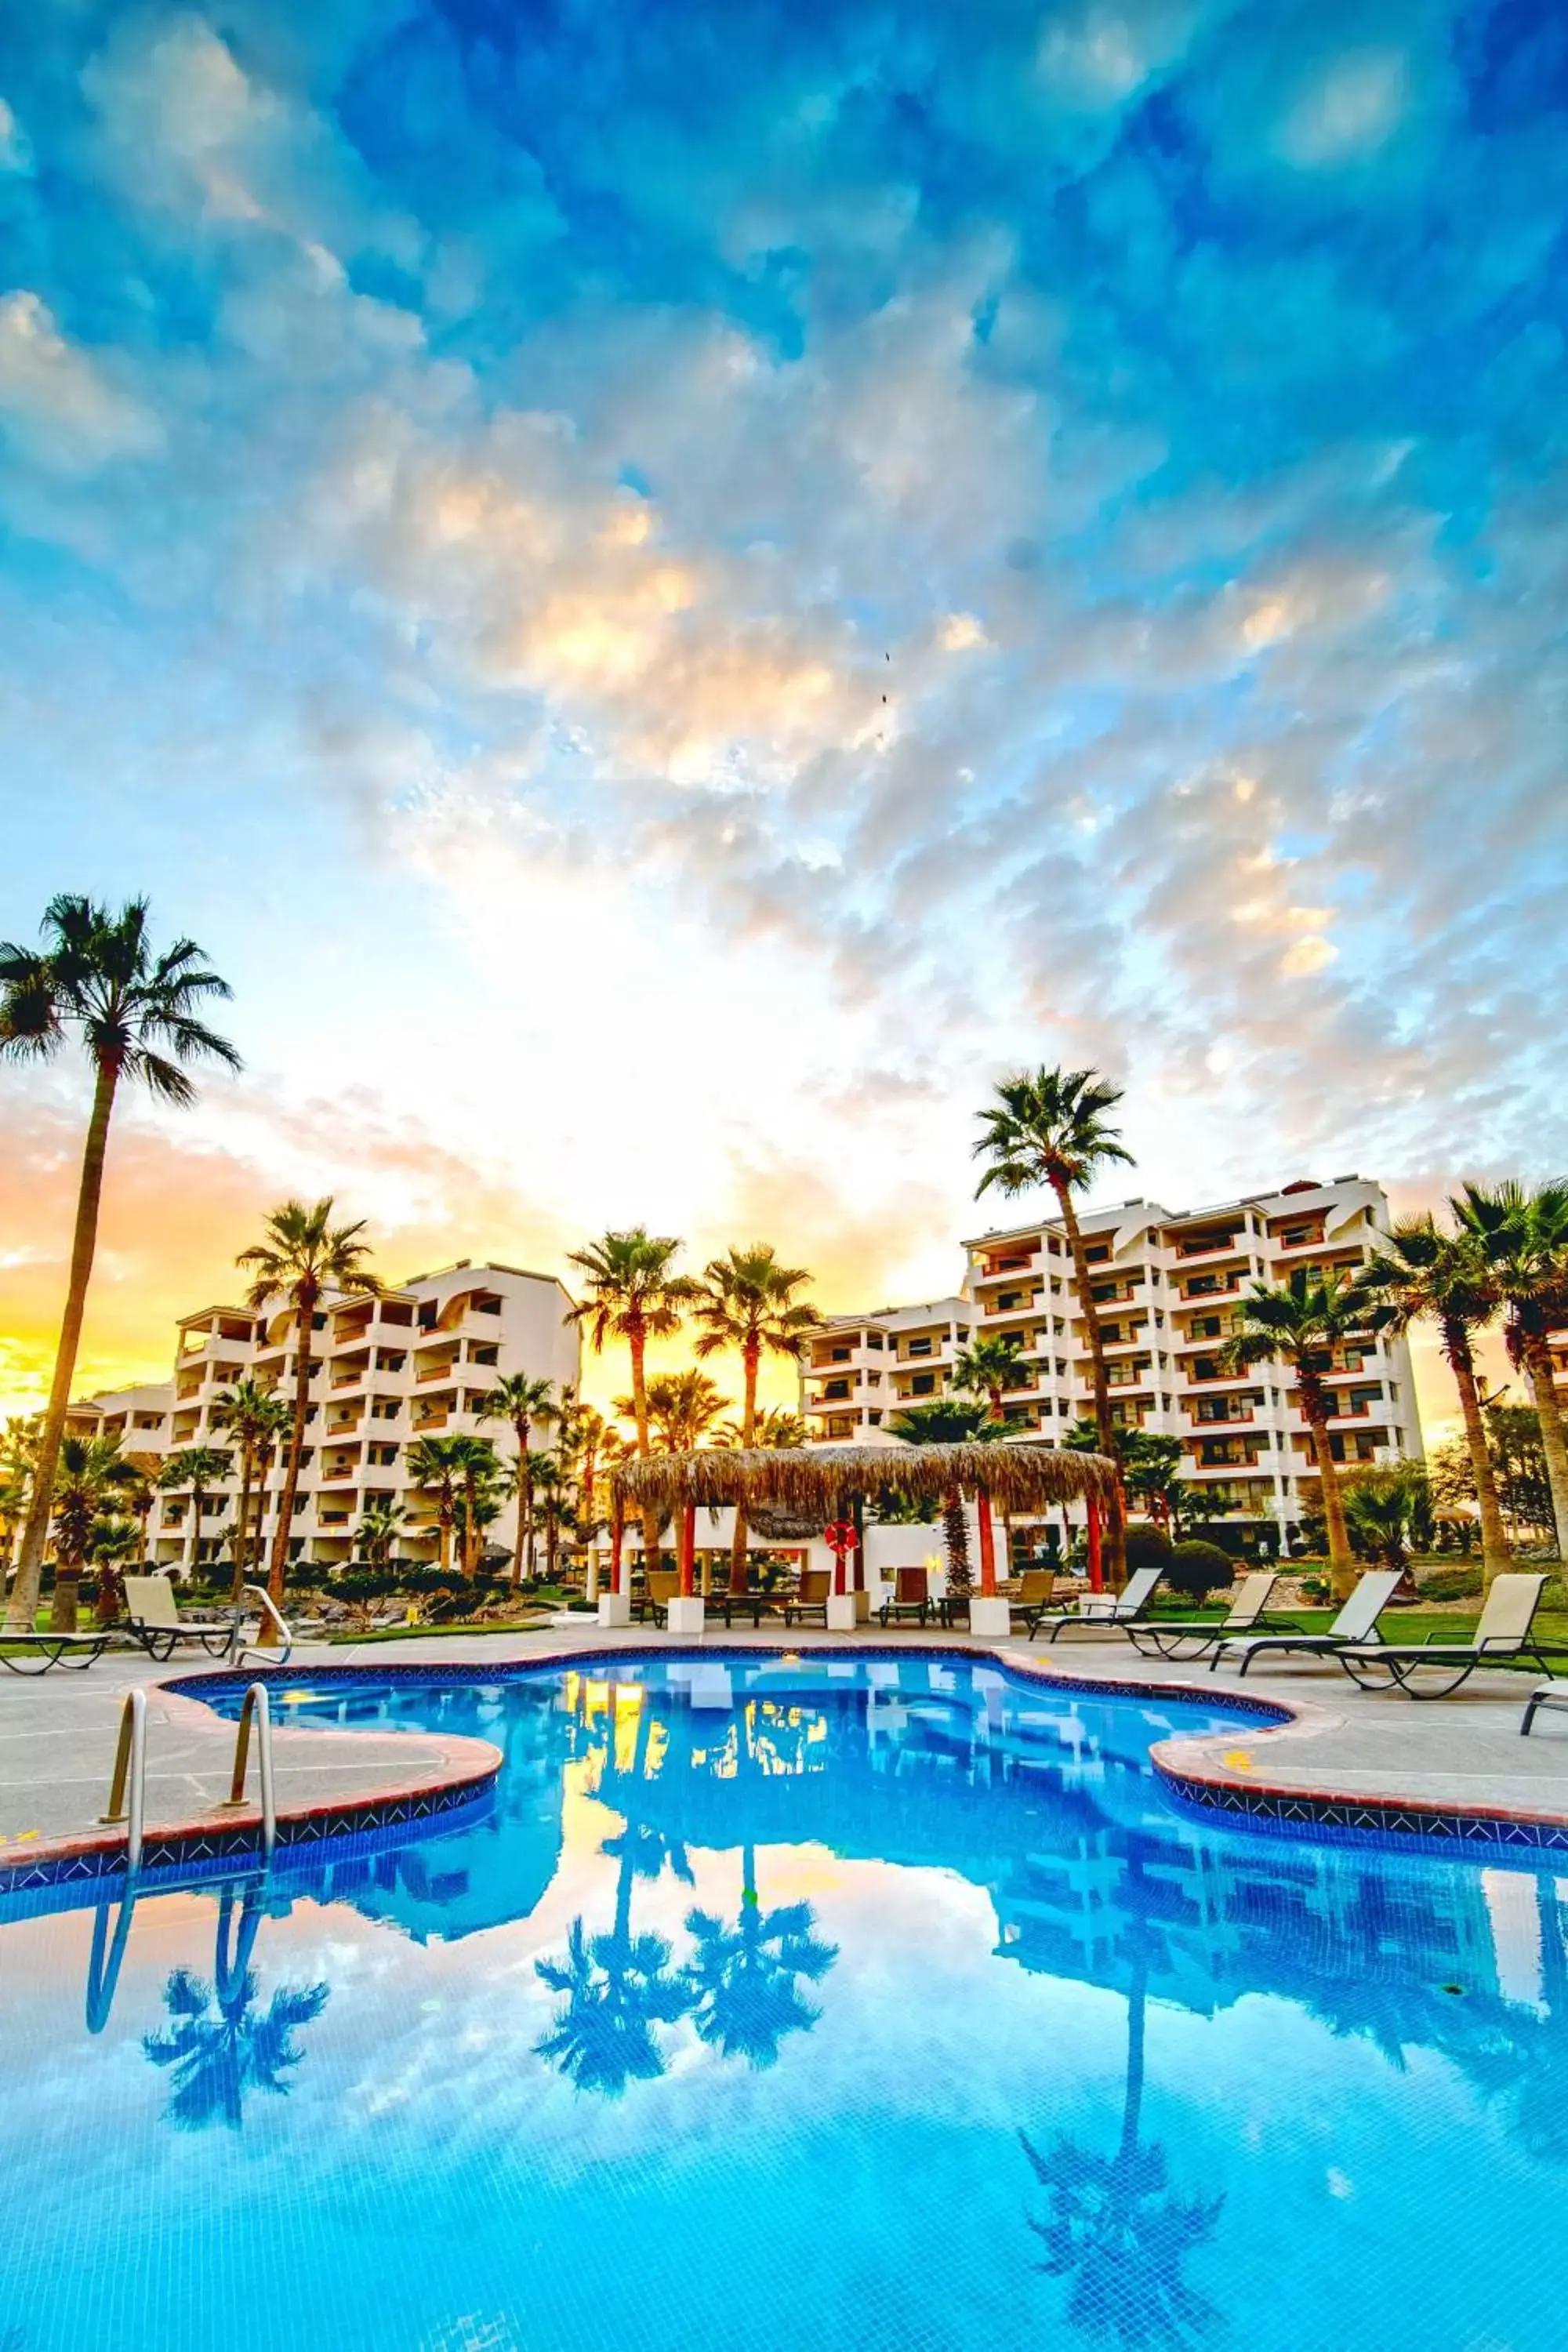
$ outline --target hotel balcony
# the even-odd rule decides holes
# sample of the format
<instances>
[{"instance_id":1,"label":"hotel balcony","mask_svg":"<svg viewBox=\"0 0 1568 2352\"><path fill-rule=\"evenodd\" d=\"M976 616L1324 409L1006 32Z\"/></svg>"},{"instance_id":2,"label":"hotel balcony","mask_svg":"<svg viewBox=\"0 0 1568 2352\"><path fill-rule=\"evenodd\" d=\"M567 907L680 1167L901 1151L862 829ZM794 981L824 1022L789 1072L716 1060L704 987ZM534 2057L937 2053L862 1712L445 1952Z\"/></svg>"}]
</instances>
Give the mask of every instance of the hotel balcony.
<instances>
[{"instance_id":1,"label":"hotel balcony","mask_svg":"<svg viewBox=\"0 0 1568 2352\"><path fill-rule=\"evenodd\" d=\"M1175 1256L1181 1264L1201 1258L1218 1258L1227 1255L1248 1256L1250 1247L1248 1237L1242 1232L1179 1236L1173 1242L1167 1236L1167 1245L1173 1248Z\"/></svg>"}]
</instances>

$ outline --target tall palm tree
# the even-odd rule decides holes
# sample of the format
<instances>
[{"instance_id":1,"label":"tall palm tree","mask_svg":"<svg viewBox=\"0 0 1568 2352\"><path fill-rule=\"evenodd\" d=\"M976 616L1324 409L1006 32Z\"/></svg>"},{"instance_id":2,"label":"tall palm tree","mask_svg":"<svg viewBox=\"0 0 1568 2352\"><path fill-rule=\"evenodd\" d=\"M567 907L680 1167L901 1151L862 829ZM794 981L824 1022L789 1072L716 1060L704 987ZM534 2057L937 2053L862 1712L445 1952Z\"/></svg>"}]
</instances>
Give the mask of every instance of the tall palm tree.
<instances>
[{"instance_id":1,"label":"tall palm tree","mask_svg":"<svg viewBox=\"0 0 1568 2352\"><path fill-rule=\"evenodd\" d=\"M471 1580L479 1570L483 1528L499 1515L500 1502L496 1491L502 1467L490 1440L458 1432L447 1442L459 1475L461 1490L462 1566L465 1576Z\"/></svg>"},{"instance_id":2,"label":"tall palm tree","mask_svg":"<svg viewBox=\"0 0 1568 2352\"><path fill-rule=\"evenodd\" d=\"M237 1521L233 1546L234 1570L232 1601L237 1607L244 1585L251 1537L251 1499L257 1489L258 1465L264 1454L269 1454L290 1419L289 1408L270 1385L249 1374L218 1394L209 1414L213 1429L226 1433L239 1448L241 1473Z\"/></svg>"},{"instance_id":3,"label":"tall palm tree","mask_svg":"<svg viewBox=\"0 0 1568 2352\"><path fill-rule=\"evenodd\" d=\"M754 1846L742 1847L742 1905L733 1925L695 1907L684 1923L697 1948L686 1973L695 1999L694 2021L700 2038L725 2056L742 2055L755 2070L768 2069L776 2062L784 2034L813 2028L822 2012L802 1994L801 1982L820 1983L837 1958L837 1948L815 1936L816 1918L810 1904L801 1901L764 1912L757 1892Z\"/></svg>"},{"instance_id":4,"label":"tall palm tree","mask_svg":"<svg viewBox=\"0 0 1568 2352\"><path fill-rule=\"evenodd\" d=\"M1398 1219L1390 1236L1360 1270L1355 1287L1369 1300L1369 1328L1404 1332L1419 1319L1435 1323L1458 1391L1480 1518L1484 1580L1487 1584L1512 1561L1489 1446L1472 1339L1495 1311L1484 1252L1472 1232L1444 1233L1428 1212Z\"/></svg>"},{"instance_id":5,"label":"tall palm tree","mask_svg":"<svg viewBox=\"0 0 1568 2352\"><path fill-rule=\"evenodd\" d=\"M887 1426L891 1435L910 1444L953 1444L984 1442L995 1433L987 1407L945 1398L909 1405L889 1417ZM944 1496L942 1509L948 1591L959 1598L970 1592L972 1579L967 1525L961 1491L955 1487Z\"/></svg>"},{"instance_id":6,"label":"tall palm tree","mask_svg":"<svg viewBox=\"0 0 1568 2352\"><path fill-rule=\"evenodd\" d=\"M987 1161L975 1197L994 1187L1006 1198L1047 1186L1055 1195L1073 1264L1075 1289L1087 1328L1091 1362L1095 1418L1102 1454L1115 1459L1109 1375L1100 1328L1092 1296L1089 1268L1074 1199L1111 1164L1132 1164L1132 1157L1106 1117L1122 1098L1122 1091L1092 1071L1044 1068L1017 1074L997 1085L995 1102L980 1114L983 1131L973 1146L973 1156ZM1110 1492L1106 1567L1114 1586L1125 1580L1124 1504L1118 1486Z\"/></svg>"},{"instance_id":7,"label":"tall palm tree","mask_svg":"<svg viewBox=\"0 0 1568 2352\"><path fill-rule=\"evenodd\" d=\"M216 2121L236 2131L242 2126L246 2095L254 2088L285 2095L301 2055L293 2036L321 2014L330 1995L326 1983L279 1988L264 2011L256 2012L258 1980L248 1969L229 1987L209 1985L181 1967L171 1973L163 1996L172 2021L163 2032L143 2036L142 2050L152 2063L169 2071L173 2091L167 2112L169 2120L183 2129L199 2129Z\"/></svg>"},{"instance_id":8,"label":"tall palm tree","mask_svg":"<svg viewBox=\"0 0 1568 2352\"><path fill-rule=\"evenodd\" d=\"M812 1332L824 1325L820 1310L798 1295L811 1278L808 1270L781 1265L772 1245L757 1244L710 1260L704 1269L692 1315L700 1328L695 1353L702 1360L731 1348L740 1354L742 1367L742 1444L748 1449L756 1443L757 1391L762 1360L769 1353L799 1363ZM746 1590L747 1521L743 1507L736 1507L731 1559L731 1590L739 1594Z\"/></svg>"},{"instance_id":9,"label":"tall palm tree","mask_svg":"<svg viewBox=\"0 0 1568 2352\"><path fill-rule=\"evenodd\" d=\"M1235 1329L1220 1349L1220 1360L1229 1373L1244 1370L1260 1362L1277 1360L1295 1370L1300 1410L1310 1431L1321 1485L1331 1585L1336 1598L1344 1598L1352 1587L1354 1570L1345 1518L1339 1469L1333 1456L1329 1425L1336 1402L1324 1380L1348 1340L1366 1331L1368 1309L1353 1281L1337 1268L1316 1269L1295 1266L1282 1286L1255 1282L1237 1309Z\"/></svg>"},{"instance_id":10,"label":"tall palm tree","mask_svg":"<svg viewBox=\"0 0 1568 2352\"><path fill-rule=\"evenodd\" d=\"M653 1451L670 1454L696 1451L721 1416L731 1409L731 1400L724 1396L707 1374L693 1367L681 1371L658 1374L647 1385L647 1405ZM626 1417L633 1412L633 1399L625 1397L615 1400L616 1412Z\"/></svg>"},{"instance_id":11,"label":"tall palm tree","mask_svg":"<svg viewBox=\"0 0 1568 2352\"><path fill-rule=\"evenodd\" d=\"M77 1626L80 1571L91 1549L94 1529L119 1491L122 1492L138 1475L133 1466L121 1455L116 1442L109 1437L63 1437L56 1463L52 1515L56 1543L55 1585L50 1621L52 1631L74 1632Z\"/></svg>"},{"instance_id":12,"label":"tall palm tree","mask_svg":"<svg viewBox=\"0 0 1568 2352\"><path fill-rule=\"evenodd\" d=\"M1005 1394L1010 1389L1027 1384L1027 1369L1023 1360L1022 1342L1015 1333L982 1335L958 1354L953 1367L952 1386L958 1392L985 1399L992 1424L999 1436L1005 1429ZM980 1497L983 1569L991 1549L989 1497L983 1493ZM1005 1552L1009 1570L1012 1563L1013 1536L1010 1513L1003 1512Z\"/></svg>"},{"instance_id":13,"label":"tall palm tree","mask_svg":"<svg viewBox=\"0 0 1568 2352\"><path fill-rule=\"evenodd\" d=\"M10 1574L16 1537L26 1520L41 1424L41 1415L25 1416L8 1416L0 1433L0 1595Z\"/></svg>"},{"instance_id":14,"label":"tall palm tree","mask_svg":"<svg viewBox=\"0 0 1568 2352\"><path fill-rule=\"evenodd\" d=\"M545 1570L547 1580L553 1583L556 1578L561 1540L574 1523L565 1466L557 1452L545 1452L534 1457L533 1477L536 1517L545 1536Z\"/></svg>"},{"instance_id":15,"label":"tall palm tree","mask_svg":"<svg viewBox=\"0 0 1568 2352\"><path fill-rule=\"evenodd\" d=\"M549 1426L559 1421L563 1406L557 1402L554 1383L520 1372L505 1375L482 1400L478 1409L477 1419L505 1421L514 1433L521 1460L526 1464L534 1426ZM533 1575L535 1543L532 1518L532 1487L524 1469L516 1485L519 1507L510 1579L515 1587L521 1581L526 1559L528 1575Z\"/></svg>"},{"instance_id":16,"label":"tall palm tree","mask_svg":"<svg viewBox=\"0 0 1568 2352\"><path fill-rule=\"evenodd\" d=\"M194 1573L199 1564L204 1507L210 1489L228 1475L232 1467L232 1456L227 1449L199 1445L178 1449L166 1459L157 1482L162 1491L191 1491L192 1532L185 1564L187 1573Z\"/></svg>"},{"instance_id":17,"label":"tall palm tree","mask_svg":"<svg viewBox=\"0 0 1568 2352\"><path fill-rule=\"evenodd\" d=\"M409 1479L416 1489L431 1496L435 1502L438 1538L438 1564L443 1572L450 1569L452 1535L465 1470L466 1438L460 1433L425 1435L413 1440L406 1450L405 1465Z\"/></svg>"},{"instance_id":18,"label":"tall palm tree","mask_svg":"<svg viewBox=\"0 0 1568 2352\"><path fill-rule=\"evenodd\" d=\"M86 1049L94 1072L94 1089L80 1173L66 1303L7 1622L30 1629L36 1612L57 1462L65 1429L94 1255L111 1113L121 1081L142 1085L159 1101L184 1108L196 1097L186 1066L209 1060L237 1071L241 1065L236 1048L198 1017L208 1001L232 993L193 940L183 938L158 952L148 937L148 902L139 898L114 912L83 897L61 895L44 912L40 950L0 942L0 1056L48 1057L73 1034Z\"/></svg>"},{"instance_id":19,"label":"tall palm tree","mask_svg":"<svg viewBox=\"0 0 1568 2352\"><path fill-rule=\"evenodd\" d=\"M267 1217L263 1239L239 1254L236 1263L252 1275L247 1303L258 1313L274 1301L284 1300L292 1317L296 1345L293 1404L283 1484L269 1565L268 1590L275 1605L281 1606L292 1531L293 1512L310 1407L310 1353L317 1311L324 1296L378 1296L383 1284L366 1266L365 1221L333 1226L331 1195L310 1206L290 1199Z\"/></svg>"},{"instance_id":20,"label":"tall palm tree","mask_svg":"<svg viewBox=\"0 0 1568 2352\"><path fill-rule=\"evenodd\" d=\"M1472 1237L1484 1263L1492 1296L1508 1314L1506 1335L1511 1360L1525 1371L1540 1421L1559 1558L1568 1560L1568 1449L1563 1411L1556 1393L1548 1335L1568 1320L1568 1181L1555 1181L1529 1191L1513 1181L1490 1190L1468 1184L1450 1203L1462 1231Z\"/></svg>"},{"instance_id":21,"label":"tall palm tree","mask_svg":"<svg viewBox=\"0 0 1568 2352\"><path fill-rule=\"evenodd\" d=\"M630 1360L632 1405L639 1456L646 1459L651 1451L647 1392L646 1349L648 1339L674 1336L700 1287L692 1278L674 1273L674 1261L681 1244L678 1238L651 1236L644 1226L605 1234L599 1242L568 1256L584 1278L585 1298L571 1311L570 1319L589 1326L593 1348L601 1354L609 1337L626 1339ZM658 1566L658 1526L656 1514L647 1509L643 1515L645 1562L650 1569Z\"/></svg>"}]
</instances>

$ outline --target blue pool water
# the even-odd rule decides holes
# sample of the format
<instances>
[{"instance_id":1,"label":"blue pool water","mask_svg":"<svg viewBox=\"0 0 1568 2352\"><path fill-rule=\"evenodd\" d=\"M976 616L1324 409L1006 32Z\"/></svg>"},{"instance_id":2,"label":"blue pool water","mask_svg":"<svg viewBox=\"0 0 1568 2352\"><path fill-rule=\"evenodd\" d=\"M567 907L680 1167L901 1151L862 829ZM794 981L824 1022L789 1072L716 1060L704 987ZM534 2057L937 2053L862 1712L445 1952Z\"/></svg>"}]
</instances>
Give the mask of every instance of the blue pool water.
<instances>
[{"instance_id":1,"label":"blue pool water","mask_svg":"<svg viewBox=\"0 0 1568 2352\"><path fill-rule=\"evenodd\" d=\"M495 1799L440 1832L142 1895L122 1935L115 1906L0 1906L0 2347L6 2352L742 2352L1243 2347L1260 2352L1555 2352L1563 2340L1558 2253L1568 2181L1568 1882L1527 1870L1216 1829L1175 1811L1146 1761L1152 1739L1226 1722L1223 1710L1097 1699L933 1660L637 1662L504 1681L295 1692L294 1718L474 1731L506 1755Z\"/></svg>"}]
</instances>

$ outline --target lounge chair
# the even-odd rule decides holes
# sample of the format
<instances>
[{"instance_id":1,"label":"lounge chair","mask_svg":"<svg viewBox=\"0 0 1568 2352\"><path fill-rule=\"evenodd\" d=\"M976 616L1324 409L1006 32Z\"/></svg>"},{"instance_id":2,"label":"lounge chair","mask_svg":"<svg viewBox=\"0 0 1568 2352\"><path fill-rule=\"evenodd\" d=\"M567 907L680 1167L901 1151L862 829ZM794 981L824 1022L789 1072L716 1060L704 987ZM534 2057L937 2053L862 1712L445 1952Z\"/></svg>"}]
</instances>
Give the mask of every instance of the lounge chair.
<instances>
[{"instance_id":1,"label":"lounge chair","mask_svg":"<svg viewBox=\"0 0 1568 2352\"><path fill-rule=\"evenodd\" d=\"M0 1633L0 1663L16 1674L37 1675L65 1663L82 1672L90 1666L111 1637L111 1628L89 1633L41 1631ZM38 1653L37 1658L28 1664L13 1653L20 1649Z\"/></svg>"},{"instance_id":2,"label":"lounge chair","mask_svg":"<svg viewBox=\"0 0 1568 2352\"><path fill-rule=\"evenodd\" d=\"M788 1622L789 1597L784 1592L765 1592L750 1586L742 1592L732 1591L726 1586L713 1590L707 1597L706 1607L710 1613L722 1613L726 1630L731 1627L735 1614L750 1612L754 1630L760 1628L763 1613L778 1612Z\"/></svg>"},{"instance_id":3,"label":"lounge chair","mask_svg":"<svg viewBox=\"0 0 1568 2352\"><path fill-rule=\"evenodd\" d=\"M1363 1572L1329 1628L1319 1633L1291 1631L1228 1636L1216 1644L1210 1661L1211 1673L1223 1660L1237 1659L1240 1675L1245 1675L1254 1657L1265 1653L1286 1652L1333 1656L1352 1644L1365 1644L1375 1636L1378 1620L1402 1579L1401 1570Z\"/></svg>"},{"instance_id":4,"label":"lounge chair","mask_svg":"<svg viewBox=\"0 0 1568 2352\"><path fill-rule=\"evenodd\" d=\"M1555 1677L1539 1685L1531 1692L1521 1727L1521 1736L1529 1736L1537 1712L1542 1708L1568 1711L1568 1678Z\"/></svg>"},{"instance_id":5,"label":"lounge chair","mask_svg":"<svg viewBox=\"0 0 1568 2352\"><path fill-rule=\"evenodd\" d=\"M1545 1649L1531 1638L1532 1623L1547 1578L1545 1573L1514 1573L1499 1574L1488 1591L1480 1619L1468 1641L1446 1642L1434 1633L1425 1644L1366 1643L1341 1651L1338 1663L1364 1688L1402 1688L1413 1698L1440 1698L1458 1689L1480 1664L1526 1657L1546 1672L1550 1657L1568 1655L1568 1651ZM1440 1688L1416 1683L1424 1671L1443 1676Z\"/></svg>"},{"instance_id":6,"label":"lounge chair","mask_svg":"<svg viewBox=\"0 0 1568 2352\"><path fill-rule=\"evenodd\" d=\"M1230 1636L1266 1630L1282 1630L1279 1620L1270 1620L1266 1608L1279 1577L1276 1570L1251 1571L1242 1579L1225 1618L1217 1622L1189 1620L1150 1620L1127 1629L1134 1646L1143 1654L1193 1661Z\"/></svg>"},{"instance_id":7,"label":"lounge chair","mask_svg":"<svg viewBox=\"0 0 1568 2352\"><path fill-rule=\"evenodd\" d=\"M1158 1566L1136 1570L1120 1594L1086 1595L1079 1612L1055 1616L1037 1615L1027 1635L1031 1643L1043 1629L1053 1644L1067 1630L1126 1633L1131 1624L1143 1620L1163 1572Z\"/></svg>"},{"instance_id":8,"label":"lounge chair","mask_svg":"<svg viewBox=\"0 0 1568 2352\"><path fill-rule=\"evenodd\" d=\"M1004 1593L1009 1603L1010 1622L1015 1627L1021 1622L1032 1631L1036 1621L1049 1608L1054 1596L1056 1575L1053 1570L1030 1569L1023 1571L1016 1585Z\"/></svg>"},{"instance_id":9,"label":"lounge chair","mask_svg":"<svg viewBox=\"0 0 1568 2352\"><path fill-rule=\"evenodd\" d=\"M215 1657L232 1656L238 1648L242 1612L236 1608L220 1619L182 1618L172 1582L162 1575L124 1577L128 1628L153 1660L167 1663L176 1648L185 1645L198 1646Z\"/></svg>"},{"instance_id":10,"label":"lounge chair","mask_svg":"<svg viewBox=\"0 0 1568 2352\"><path fill-rule=\"evenodd\" d=\"M639 1621L650 1612L656 1628L662 1629L667 1622L669 1601L679 1595L679 1575L678 1570L657 1570L646 1572L642 1589L636 1597L635 1612Z\"/></svg>"},{"instance_id":11,"label":"lounge chair","mask_svg":"<svg viewBox=\"0 0 1568 2352\"><path fill-rule=\"evenodd\" d=\"M830 1571L824 1570L808 1570L802 1572L797 1591L785 1596L784 1612L786 1626L808 1615L820 1617L825 1626L826 1622L826 1606L832 1581Z\"/></svg>"},{"instance_id":12,"label":"lounge chair","mask_svg":"<svg viewBox=\"0 0 1568 2352\"><path fill-rule=\"evenodd\" d=\"M916 1617L923 1629L929 1616L938 1606L931 1595L929 1574L925 1567L900 1567L894 1570L894 1593L880 1605L878 1613L880 1623L886 1628L890 1620Z\"/></svg>"}]
</instances>

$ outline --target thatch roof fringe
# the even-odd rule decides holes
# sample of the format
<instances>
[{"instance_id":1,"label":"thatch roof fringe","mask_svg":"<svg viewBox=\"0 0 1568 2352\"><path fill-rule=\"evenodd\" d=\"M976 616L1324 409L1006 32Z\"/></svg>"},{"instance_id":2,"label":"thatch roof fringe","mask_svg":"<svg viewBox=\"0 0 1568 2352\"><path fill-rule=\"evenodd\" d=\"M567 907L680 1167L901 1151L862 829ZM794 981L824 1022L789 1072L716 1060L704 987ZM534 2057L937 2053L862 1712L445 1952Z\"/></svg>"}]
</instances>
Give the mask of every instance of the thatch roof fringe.
<instances>
[{"instance_id":1,"label":"thatch roof fringe","mask_svg":"<svg viewBox=\"0 0 1568 2352\"><path fill-rule=\"evenodd\" d=\"M962 1444L950 1445L838 1446L745 1451L712 1448L621 1463L612 1474L612 1496L624 1515L648 1507L668 1515L687 1505L770 1504L829 1520L853 1496L891 1493L936 1504L955 1487L971 1494L983 1488L997 1507L1020 1514L1069 1500L1109 1496L1117 1475L1115 1465L1103 1455L1017 1444Z\"/></svg>"}]
</instances>

